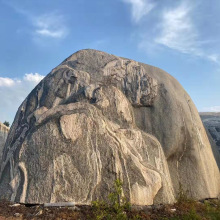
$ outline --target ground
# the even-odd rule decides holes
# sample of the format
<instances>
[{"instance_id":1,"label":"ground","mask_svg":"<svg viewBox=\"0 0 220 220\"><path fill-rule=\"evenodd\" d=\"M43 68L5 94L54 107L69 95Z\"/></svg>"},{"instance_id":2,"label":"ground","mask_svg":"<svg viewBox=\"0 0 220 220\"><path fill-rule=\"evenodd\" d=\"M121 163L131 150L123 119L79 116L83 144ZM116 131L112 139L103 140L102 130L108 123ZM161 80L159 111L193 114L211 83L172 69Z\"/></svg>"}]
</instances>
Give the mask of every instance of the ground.
<instances>
[{"instance_id":1,"label":"ground","mask_svg":"<svg viewBox=\"0 0 220 220\"><path fill-rule=\"evenodd\" d=\"M155 206L135 207L131 207L131 209L125 210L123 217L113 213L112 210L101 210L97 211L94 207L84 206L78 206L66 208L46 208L42 205L28 206L1 201L0 204L0 220L5 220L3 219L12 220L30 219L36 220L40 219L49 220L53 219L60 220L73 220L106 219L128 219L165 220L176 220L180 219L187 220L220 220L220 201L216 199L209 199L211 200L197 201L190 200L184 201L179 201L173 205L159 205ZM110 212L110 215L102 215L106 217L101 217L102 213L107 213Z\"/></svg>"}]
</instances>

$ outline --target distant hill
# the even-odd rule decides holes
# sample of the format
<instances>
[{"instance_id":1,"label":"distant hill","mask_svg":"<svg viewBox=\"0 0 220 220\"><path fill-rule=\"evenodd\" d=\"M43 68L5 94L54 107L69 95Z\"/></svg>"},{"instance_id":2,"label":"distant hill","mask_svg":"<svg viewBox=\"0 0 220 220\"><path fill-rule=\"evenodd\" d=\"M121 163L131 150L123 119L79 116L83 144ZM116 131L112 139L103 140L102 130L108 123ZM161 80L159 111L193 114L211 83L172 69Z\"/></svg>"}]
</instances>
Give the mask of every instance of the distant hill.
<instances>
[{"instance_id":1,"label":"distant hill","mask_svg":"<svg viewBox=\"0 0 220 220\"><path fill-rule=\"evenodd\" d=\"M213 149L213 151L214 153L219 166L220 167L220 130L220 112L203 112L199 113L205 127L207 131L208 136ZM216 152L216 148L217 148L219 152Z\"/></svg>"},{"instance_id":2,"label":"distant hill","mask_svg":"<svg viewBox=\"0 0 220 220\"><path fill-rule=\"evenodd\" d=\"M220 112L201 112L199 113L202 119L203 120L208 118L219 117L220 117Z\"/></svg>"},{"instance_id":3,"label":"distant hill","mask_svg":"<svg viewBox=\"0 0 220 220\"><path fill-rule=\"evenodd\" d=\"M220 116L220 112L202 112L198 113L202 116L205 115L216 116Z\"/></svg>"}]
</instances>

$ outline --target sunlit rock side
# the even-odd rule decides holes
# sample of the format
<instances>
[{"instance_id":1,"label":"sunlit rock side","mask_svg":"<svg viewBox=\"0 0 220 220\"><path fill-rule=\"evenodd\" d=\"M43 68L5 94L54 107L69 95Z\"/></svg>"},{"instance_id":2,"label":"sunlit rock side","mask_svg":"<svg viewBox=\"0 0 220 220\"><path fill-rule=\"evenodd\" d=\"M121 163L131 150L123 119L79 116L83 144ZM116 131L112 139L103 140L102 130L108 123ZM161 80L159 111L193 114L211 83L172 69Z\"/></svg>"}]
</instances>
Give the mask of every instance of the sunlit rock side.
<instances>
[{"instance_id":1,"label":"sunlit rock side","mask_svg":"<svg viewBox=\"0 0 220 220\"><path fill-rule=\"evenodd\" d=\"M28 203L38 203L72 201L78 204L90 204L92 200L106 198L112 188L116 178L120 178L123 182L123 193L133 205L146 205L158 203L173 203L177 197L180 184L192 196L198 199L217 197L220 191L220 175L207 136L197 111L189 96L175 79L160 69L128 59L122 58L102 52L93 50L82 50L69 57L42 80L21 105L17 113L5 146L0 171L0 197L17 202Z\"/></svg>"},{"instance_id":2,"label":"sunlit rock side","mask_svg":"<svg viewBox=\"0 0 220 220\"><path fill-rule=\"evenodd\" d=\"M4 146L4 145L6 141L9 130L9 127L6 126L0 122L0 162L2 158L2 153Z\"/></svg>"}]
</instances>

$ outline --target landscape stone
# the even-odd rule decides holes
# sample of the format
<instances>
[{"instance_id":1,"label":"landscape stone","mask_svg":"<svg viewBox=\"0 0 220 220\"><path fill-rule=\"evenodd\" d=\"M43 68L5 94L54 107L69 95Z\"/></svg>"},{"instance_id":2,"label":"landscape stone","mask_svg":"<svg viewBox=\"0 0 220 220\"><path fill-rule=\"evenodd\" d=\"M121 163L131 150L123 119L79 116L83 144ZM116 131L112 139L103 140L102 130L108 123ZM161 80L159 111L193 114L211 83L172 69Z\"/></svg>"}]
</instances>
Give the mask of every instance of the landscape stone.
<instances>
[{"instance_id":1,"label":"landscape stone","mask_svg":"<svg viewBox=\"0 0 220 220\"><path fill-rule=\"evenodd\" d=\"M4 124L0 122L0 161L1 163L2 154L5 142L6 142L7 136L9 131L9 127L5 126Z\"/></svg>"},{"instance_id":2,"label":"landscape stone","mask_svg":"<svg viewBox=\"0 0 220 220\"><path fill-rule=\"evenodd\" d=\"M89 205L92 201L105 199L114 187L114 181L119 178L123 183L123 195L134 205L144 205L174 203L177 199L180 187L195 199L216 198L220 195L220 174L205 130L195 106L189 96L179 83L170 75L158 68L128 59L119 57L95 50L80 50L65 60L41 81L22 103L17 113L5 145L0 171L0 197L14 202L35 204L48 203L71 202L77 205Z\"/></svg>"}]
</instances>

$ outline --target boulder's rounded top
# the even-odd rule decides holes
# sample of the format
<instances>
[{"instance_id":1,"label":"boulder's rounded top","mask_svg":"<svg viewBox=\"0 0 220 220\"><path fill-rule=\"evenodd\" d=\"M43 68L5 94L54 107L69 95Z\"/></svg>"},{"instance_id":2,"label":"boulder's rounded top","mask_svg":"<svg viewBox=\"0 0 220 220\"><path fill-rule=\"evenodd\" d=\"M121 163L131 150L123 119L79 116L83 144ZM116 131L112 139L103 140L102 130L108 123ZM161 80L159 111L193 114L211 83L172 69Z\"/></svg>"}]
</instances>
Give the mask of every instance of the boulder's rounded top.
<instances>
[{"instance_id":1,"label":"boulder's rounded top","mask_svg":"<svg viewBox=\"0 0 220 220\"><path fill-rule=\"evenodd\" d=\"M176 79L164 70L154 66L124 57L118 56L101 51L93 49L82 49L72 54L59 65L58 68L63 65L66 65L71 67L75 69L82 70L88 72L92 74L95 72L100 72L100 69L104 68L106 66L110 66L113 62L117 61L126 63L136 63L136 65L140 66L145 69L145 70L148 74L150 76L154 78L163 83L168 81L173 84L174 84L181 89L182 89L182 87ZM95 76L97 77L96 73ZM100 78L99 75L98 78Z\"/></svg>"},{"instance_id":2,"label":"boulder's rounded top","mask_svg":"<svg viewBox=\"0 0 220 220\"><path fill-rule=\"evenodd\" d=\"M117 56L110 54L106 52L101 51L93 49L82 49L78 51L77 51L71 55L62 62L64 62L72 60L75 60L76 58L80 59L81 58L86 58L84 57L89 58L89 57L92 58L101 56L103 57L107 57L111 56L116 58Z\"/></svg>"}]
</instances>

